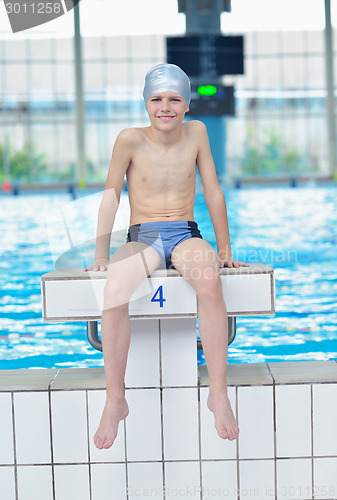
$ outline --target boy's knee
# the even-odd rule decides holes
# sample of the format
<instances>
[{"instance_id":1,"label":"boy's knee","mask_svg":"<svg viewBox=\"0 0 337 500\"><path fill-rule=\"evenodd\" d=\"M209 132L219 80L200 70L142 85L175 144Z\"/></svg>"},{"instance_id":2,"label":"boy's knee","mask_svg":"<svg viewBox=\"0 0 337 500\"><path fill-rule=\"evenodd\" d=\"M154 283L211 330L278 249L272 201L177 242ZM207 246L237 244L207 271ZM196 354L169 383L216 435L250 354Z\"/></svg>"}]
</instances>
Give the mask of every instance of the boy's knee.
<instances>
[{"instance_id":1,"label":"boy's knee","mask_svg":"<svg viewBox=\"0 0 337 500\"><path fill-rule=\"evenodd\" d=\"M208 269L208 273L206 267L200 275L200 278L196 280L196 291L199 296L203 296L208 297L213 299L222 292L222 286L220 276L211 269Z\"/></svg>"},{"instance_id":2,"label":"boy's knee","mask_svg":"<svg viewBox=\"0 0 337 500\"><path fill-rule=\"evenodd\" d=\"M108 279L105 285L104 290L104 309L108 308L115 307L127 304L129 302L131 295L130 291L123 280L113 279Z\"/></svg>"}]
</instances>

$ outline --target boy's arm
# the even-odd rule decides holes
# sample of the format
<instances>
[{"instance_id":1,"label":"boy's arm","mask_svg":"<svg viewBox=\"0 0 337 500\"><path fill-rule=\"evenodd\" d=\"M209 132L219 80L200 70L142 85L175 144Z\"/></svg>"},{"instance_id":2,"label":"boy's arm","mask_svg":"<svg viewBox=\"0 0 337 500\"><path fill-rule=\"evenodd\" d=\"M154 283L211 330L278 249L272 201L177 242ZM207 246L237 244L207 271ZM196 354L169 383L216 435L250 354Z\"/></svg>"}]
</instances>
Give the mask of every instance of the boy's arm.
<instances>
[{"instance_id":1,"label":"boy's arm","mask_svg":"<svg viewBox=\"0 0 337 500\"><path fill-rule=\"evenodd\" d=\"M224 195L219 185L209 143L206 127L202 122L198 122L198 144L199 146L197 158L197 164L203 186L205 200L211 219L216 239L217 247L217 251L220 258L220 264L222 268L225 264L229 267L239 267L239 265L248 265L241 262L234 261L232 257L226 204Z\"/></svg>"},{"instance_id":2,"label":"boy's arm","mask_svg":"<svg viewBox=\"0 0 337 500\"><path fill-rule=\"evenodd\" d=\"M102 200L99 206L96 236L95 264L91 266L92 270L106 270L109 259L111 233L115 217L118 207L125 174L132 159L132 132L129 128L119 133L115 142L110 163L106 182ZM84 270L90 270L88 267Z\"/></svg>"}]
</instances>

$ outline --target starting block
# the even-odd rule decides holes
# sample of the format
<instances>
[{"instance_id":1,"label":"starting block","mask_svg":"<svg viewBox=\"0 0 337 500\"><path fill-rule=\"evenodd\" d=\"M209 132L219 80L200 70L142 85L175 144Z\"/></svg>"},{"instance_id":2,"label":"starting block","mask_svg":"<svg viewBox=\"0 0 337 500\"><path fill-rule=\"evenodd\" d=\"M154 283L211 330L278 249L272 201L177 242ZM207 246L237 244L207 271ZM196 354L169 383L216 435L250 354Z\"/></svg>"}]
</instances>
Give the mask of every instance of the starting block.
<instances>
[{"instance_id":1,"label":"starting block","mask_svg":"<svg viewBox=\"0 0 337 500\"><path fill-rule=\"evenodd\" d=\"M175 270L156 270L140 285L131 298L129 308L131 323L131 340L126 377L126 384L130 387L196 386L197 382L197 351L198 345L196 332L197 328L198 302L194 290L184 278ZM97 323L101 317L103 305L103 292L107 277L107 272L87 272L77 269L56 270L43 275L41 279L42 305L44 322L62 322L83 321L87 322L87 332L89 343L98 350L103 350L97 331ZM224 297L229 319L229 344L233 341L235 334L236 317L240 316L275 315L275 284L273 268L263 264L257 263L246 267L220 269ZM139 368L139 359L146 360L145 367Z\"/></svg>"}]
</instances>

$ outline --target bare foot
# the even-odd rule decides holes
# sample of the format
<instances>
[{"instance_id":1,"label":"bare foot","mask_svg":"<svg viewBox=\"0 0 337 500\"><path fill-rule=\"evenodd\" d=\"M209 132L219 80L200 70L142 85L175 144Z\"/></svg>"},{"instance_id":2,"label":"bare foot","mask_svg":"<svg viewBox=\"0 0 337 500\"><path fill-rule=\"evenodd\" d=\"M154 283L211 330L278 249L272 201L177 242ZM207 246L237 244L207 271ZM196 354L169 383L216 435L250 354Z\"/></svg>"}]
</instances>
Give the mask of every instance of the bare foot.
<instances>
[{"instance_id":1,"label":"bare foot","mask_svg":"<svg viewBox=\"0 0 337 500\"><path fill-rule=\"evenodd\" d=\"M233 440L237 438L239 433L239 428L236 421L226 392L224 391L210 391L208 398L207 403L208 408L212 411L214 415L215 427L218 433L221 438L226 439Z\"/></svg>"},{"instance_id":2,"label":"bare foot","mask_svg":"<svg viewBox=\"0 0 337 500\"><path fill-rule=\"evenodd\" d=\"M124 396L122 399L114 400L107 400L105 406L98 429L94 437L94 442L95 446L99 449L107 449L111 447L114 442L117 435L119 422L127 417L129 410L127 402Z\"/></svg>"}]
</instances>

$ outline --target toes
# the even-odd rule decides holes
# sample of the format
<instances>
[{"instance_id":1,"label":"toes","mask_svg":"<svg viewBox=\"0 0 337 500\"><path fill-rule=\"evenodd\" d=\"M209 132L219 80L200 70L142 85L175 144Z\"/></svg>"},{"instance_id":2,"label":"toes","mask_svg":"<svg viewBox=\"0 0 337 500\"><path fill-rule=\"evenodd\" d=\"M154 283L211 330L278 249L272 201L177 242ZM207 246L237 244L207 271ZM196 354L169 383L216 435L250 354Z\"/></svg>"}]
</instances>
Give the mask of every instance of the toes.
<instances>
[{"instance_id":1,"label":"toes","mask_svg":"<svg viewBox=\"0 0 337 500\"><path fill-rule=\"evenodd\" d=\"M229 439L230 441L234 440L238 437L239 431L239 429L237 428L226 428L222 427L222 428L218 430L218 434L221 438L225 439Z\"/></svg>"},{"instance_id":2,"label":"toes","mask_svg":"<svg viewBox=\"0 0 337 500\"><path fill-rule=\"evenodd\" d=\"M104 449L108 449L112 446L113 442L113 440L106 440L104 443L103 447Z\"/></svg>"},{"instance_id":3,"label":"toes","mask_svg":"<svg viewBox=\"0 0 337 500\"><path fill-rule=\"evenodd\" d=\"M101 439L99 438L94 438L94 443L96 447L96 448L101 449L102 449L103 446L101 445L103 444Z\"/></svg>"},{"instance_id":4,"label":"toes","mask_svg":"<svg viewBox=\"0 0 337 500\"><path fill-rule=\"evenodd\" d=\"M234 429L231 429L229 432L229 439L232 440L236 439L236 434Z\"/></svg>"},{"instance_id":5,"label":"toes","mask_svg":"<svg viewBox=\"0 0 337 500\"><path fill-rule=\"evenodd\" d=\"M218 430L218 435L223 439L227 439L229 438L229 434L225 428L222 428Z\"/></svg>"},{"instance_id":6,"label":"toes","mask_svg":"<svg viewBox=\"0 0 337 500\"><path fill-rule=\"evenodd\" d=\"M235 427L236 428L231 429L229 433L229 438L230 440L234 440L238 437L239 431L239 429Z\"/></svg>"},{"instance_id":7,"label":"toes","mask_svg":"<svg viewBox=\"0 0 337 500\"><path fill-rule=\"evenodd\" d=\"M111 447L114 441L114 438L109 438L97 436L95 436L94 439L94 443L96 447L97 448L101 450L103 449L107 449Z\"/></svg>"}]
</instances>

